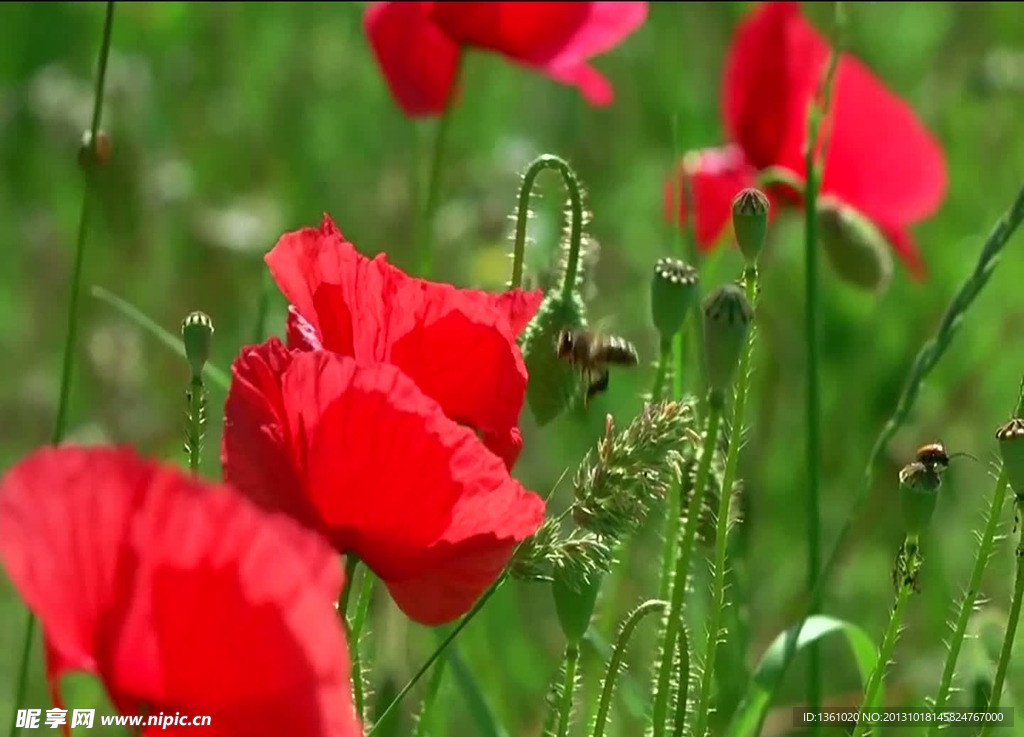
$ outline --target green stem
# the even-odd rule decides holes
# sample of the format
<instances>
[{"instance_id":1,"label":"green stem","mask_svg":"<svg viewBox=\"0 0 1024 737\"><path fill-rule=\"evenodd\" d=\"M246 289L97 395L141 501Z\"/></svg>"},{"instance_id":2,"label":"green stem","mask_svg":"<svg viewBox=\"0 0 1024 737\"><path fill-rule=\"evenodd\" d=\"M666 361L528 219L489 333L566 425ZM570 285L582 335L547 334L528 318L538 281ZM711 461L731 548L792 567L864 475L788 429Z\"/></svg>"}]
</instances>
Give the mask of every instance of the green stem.
<instances>
[{"instance_id":1,"label":"green stem","mask_svg":"<svg viewBox=\"0 0 1024 737\"><path fill-rule=\"evenodd\" d=\"M354 581L356 571L359 561L358 557L350 554L346 557L344 587L339 598L339 604L338 609L339 615L345 620L347 626L347 618L348 606Z\"/></svg>"},{"instance_id":2,"label":"green stem","mask_svg":"<svg viewBox=\"0 0 1024 737\"><path fill-rule=\"evenodd\" d=\"M446 143L450 127L455 98L461 75L462 54L460 54L458 65L454 74L445 107L437 124L428 172L427 189L418 232L419 236L419 276L427 280L431 277L433 262L432 244L433 240L433 218L440 193L440 178Z\"/></svg>"},{"instance_id":3,"label":"green stem","mask_svg":"<svg viewBox=\"0 0 1024 737\"><path fill-rule=\"evenodd\" d=\"M364 704L365 684L361 661L360 638L371 598L373 583L373 577L369 569L364 569L359 595L356 604L356 612L350 628L350 657L352 673L353 693L353 701L356 712L362 722L364 718Z\"/></svg>"},{"instance_id":4,"label":"green stem","mask_svg":"<svg viewBox=\"0 0 1024 737\"><path fill-rule=\"evenodd\" d=\"M680 627L676 650L679 660L679 667L677 673L677 684L676 705L674 721L675 734L682 735L685 726L688 706L690 679L690 668L689 639L685 623Z\"/></svg>"},{"instance_id":5,"label":"green stem","mask_svg":"<svg viewBox=\"0 0 1024 737\"><path fill-rule=\"evenodd\" d=\"M603 681L596 715L590 737L603 737L617 677L621 671L626 650L634 632L641 621L646 616L654 612L663 612L668 605L664 600L650 600L643 603L630 613L623 624L616 641Z\"/></svg>"},{"instance_id":6,"label":"green stem","mask_svg":"<svg viewBox=\"0 0 1024 737\"><path fill-rule=\"evenodd\" d=\"M88 231L91 199L97 162L96 148L101 120L107 65L111 43L114 3L110 0L107 4L98 61L98 70L95 84L88 156L86 162L85 184L83 193L70 291L57 416L51 439L53 445L59 444L64 438L68 421L68 411L74 352L77 341L78 313L86 238ZM34 615L29 611L23 635L23 642L15 686L15 693L9 735L17 733L17 713L23 701L27 687L28 667L35 627Z\"/></svg>"},{"instance_id":7,"label":"green stem","mask_svg":"<svg viewBox=\"0 0 1024 737\"><path fill-rule=\"evenodd\" d=\"M694 487L687 510L686 522L673 577L670 610L666 626L660 661L653 714L653 737L661 737L666 733L675 643L682 624L683 606L690 562L696 531L700 517L699 513L710 475L711 461L716 446L724 399L719 393L712 392L709 398L709 405L706 437L703 446Z\"/></svg>"},{"instance_id":8,"label":"green stem","mask_svg":"<svg viewBox=\"0 0 1024 737\"><path fill-rule=\"evenodd\" d=\"M508 578L508 568L499 577L488 589L438 646L431 655L405 685L383 711L380 717L368 731L366 737L370 737L384 724L386 719L427 671L471 620L479 613L487 602Z\"/></svg>"},{"instance_id":9,"label":"green stem","mask_svg":"<svg viewBox=\"0 0 1024 737\"><path fill-rule=\"evenodd\" d=\"M203 450L204 429L206 413L206 392L204 383L201 375L194 375L191 379L189 388L187 392L188 408L188 425L186 447L189 463L189 469L192 474L198 474Z\"/></svg>"},{"instance_id":10,"label":"green stem","mask_svg":"<svg viewBox=\"0 0 1024 737\"><path fill-rule=\"evenodd\" d=\"M555 169L560 173L569 196L570 206L570 236L569 249L563 277L563 297L568 301L576 286L582 240L583 215L582 192L577 178L573 170L564 159L547 153L536 158L525 171L519 192L513 255L513 270L509 288L521 287L525 252L527 227L532 190L539 174L546 169Z\"/></svg>"},{"instance_id":11,"label":"green stem","mask_svg":"<svg viewBox=\"0 0 1024 737\"><path fill-rule=\"evenodd\" d=\"M1022 599L1024 599L1024 529L1020 531L1021 537L1016 552L1016 572L1014 589L1003 642L995 678L993 682L988 709L995 710L999 706L1003 687L1009 664L1015 639L1021 611ZM1020 493L1016 497L1016 511L1017 525L1021 525L1024 512L1024 497ZM991 722L985 722L979 737L986 737L995 725Z\"/></svg>"},{"instance_id":12,"label":"green stem","mask_svg":"<svg viewBox=\"0 0 1024 737\"><path fill-rule=\"evenodd\" d=\"M428 723L432 715L433 709L443 678L445 663L445 659L440 659L433 668L424 698L421 706L421 710L415 728L414 737L425 737L429 731Z\"/></svg>"},{"instance_id":13,"label":"green stem","mask_svg":"<svg viewBox=\"0 0 1024 737\"><path fill-rule=\"evenodd\" d=\"M854 732L854 737L860 737L868 730L870 723L862 718L866 710L873 708L883 676L893 653L900 632L905 608L910 596L912 589L911 585L902 583L899 587L895 604L892 609L888 626L883 636L875 666L865 687L864 699L857 725Z\"/></svg>"},{"instance_id":14,"label":"green stem","mask_svg":"<svg viewBox=\"0 0 1024 737\"><path fill-rule=\"evenodd\" d=\"M805 259L806 263L805 282L805 332L807 359L806 408L807 437L806 454L808 481L806 500L807 540L807 587L809 592L815 591L820 569L820 473L820 440L821 434L820 411L820 389L818 335L818 311L819 307L818 280L817 218L816 203L818 185L815 159L814 138L806 152L807 177L805 201ZM809 646L808 688L808 707L814 711L820 710L821 698L820 669L820 651L816 643ZM812 593L810 615L818 614L820 610L820 597Z\"/></svg>"},{"instance_id":15,"label":"green stem","mask_svg":"<svg viewBox=\"0 0 1024 737\"><path fill-rule=\"evenodd\" d=\"M677 480L670 485L667 512L666 516L659 587L659 597L665 599L669 598L674 563L678 554L678 540L682 501L681 496L681 482ZM682 378L681 374L683 363L683 338L681 329L673 338L668 346L674 363L673 376L673 399L679 401L682 397ZM663 374L662 367L666 365L670 357L666 352L666 345L662 343L659 364L659 373ZM664 378L656 378L656 386L664 387ZM658 401L661 396L660 391L654 401Z\"/></svg>"},{"instance_id":16,"label":"green stem","mask_svg":"<svg viewBox=\"0 0 1024 737\"><path fill-rule=\"evenodd\" d=\"M717 514L714 574L711 615L708 624L704 666L700 683L694 737L703 737L707 726L713 677L725 598L726 558L732 489L737 475L739 452L742 439L745 405L749 382L750 362L756 331L752 329L740 357L735 397L730 422L730 434ZM757 275L756 266L747 268L745 275L746 292L751 305L756 305ZM677 734L682 732L677 724Z\"/></svg>"},{"instance_id":17,"label":"green stem","mask_svg":"<svg viewBox=\"0 0 1024 737\"><path fill-rule=\"evenodd\" d=\"M572 711L577 681L576 675L579 657L579 648L575 643L569 643L566 648L564 659L564 674L558 720L557 737L567 737L571 721Z\"/></svg>"},{"instance_id":18,"label":"green stem","mask_svg":"<svg viewBox=\"0 0 1024 737\"><path fill-rule=\"evenodd\" d=\"M988 519L979 544L978 552L968 585L961 602L951 638L948 643L948 650L938 690L934 702L933 713L937 714L945 708L950 692L957 661L963 640L980 588L983 575L991 556L993 542L1005 501L1008 484L1005 468L999 475L988 514ZM935 735L940 727L936 722L928 728L928 735Z\"/></svg>"},{"instance_id":19,"label":"green stem","mask_svg":"<svg viewBox=\"0 0 1024 737\"><path fill-rule=\"evenodd\" d=\"M673 347L674 337L668 340L662 339L660 343L660 348L658 362L654 379L651 391L651 399L652 403L657 403L661 401L664 394L665 382L668 370L668 364L673 358Z\"/></svg>"}]
</instances>

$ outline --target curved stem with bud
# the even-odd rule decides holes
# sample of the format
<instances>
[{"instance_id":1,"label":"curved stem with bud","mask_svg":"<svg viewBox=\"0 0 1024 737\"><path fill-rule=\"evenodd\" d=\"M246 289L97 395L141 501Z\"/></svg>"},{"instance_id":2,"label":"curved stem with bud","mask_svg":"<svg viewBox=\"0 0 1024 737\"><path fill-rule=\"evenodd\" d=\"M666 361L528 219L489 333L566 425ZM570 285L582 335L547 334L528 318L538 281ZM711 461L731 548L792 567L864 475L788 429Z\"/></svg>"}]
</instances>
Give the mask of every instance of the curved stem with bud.
<instances>
[{"instance_id":1,"label":"curved stem with bud","mask_svg":"<svg viewBox=\"0 0 1024 737\"><path fill-rule=\"evenodd\" d=\"M650 600L641 604L628 615L621 628L603 681L596 716L591 732L591 737L603 737L616 680L621 670L626 649L636 628L646 615L656 612L663 612L667 606L667 602L660 600Z\"/></svg>"},{"instance_id":2,"label":"curved stem with bud","mask_svg":"<svg viewBox=\"0 0 1024 737\"><path fill-rule=\"evenodd\" d=\"M527 224L529 217L529 205L533 187L538 176L543 170L554 169L560 173L569 196L570 206L570 235L568 255L563 279L562 292L563 298L570 299L576 283L582 239L583 217L582 193L579 182L573 170L565 160L557 156L545 154L536 158L527 169L523 177L519 192L513 255L513 268L509 288L521 287L525 254Z\"/></svg>"},{"instance_id":3,"label":"curved stem with bud","mask_svg":"<svg viewBox=\"0 0 1024 737\"><path fill-rule=\"evenodd\" d=\"M114 2L109 0L106 7L102 38L99 52L97 76L94 90L92 118L84 157L85 179L70 290L57 417L51 438L52 444L57 445L63 440L67 425L73 359L77 340L77 323L84 259L85 246L91 208L91 198L97 166L99 165L98 146L107 67L111 42ZM17 713L24 700L28 677L28 666L35 626L35 616L29 611L24 630L15 687L9 735L14 735L17 730Z\"/></svg>"}]
</instances>

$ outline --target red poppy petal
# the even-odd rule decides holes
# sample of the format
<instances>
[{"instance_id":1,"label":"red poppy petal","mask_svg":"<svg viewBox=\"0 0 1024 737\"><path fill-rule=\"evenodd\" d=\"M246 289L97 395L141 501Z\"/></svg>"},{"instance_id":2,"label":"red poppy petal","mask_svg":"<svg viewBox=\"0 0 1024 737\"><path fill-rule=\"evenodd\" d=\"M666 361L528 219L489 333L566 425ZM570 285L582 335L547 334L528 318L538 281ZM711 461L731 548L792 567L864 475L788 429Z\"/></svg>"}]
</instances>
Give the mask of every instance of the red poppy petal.
<instances>
[{"instance_id":1,"label":"red poppy petal","mask_svg":"<svg viewBox=\"0 0 1024 737\"><path fill-rule=\"evenodd\" d=\"M287 344L290 349L305 351L323 350L323 344L315 327L298 312L294 305L289 305L286 322L286 334Z\"/></svg>"},{"instance_id":2,"label":"red poppy petal","mask_svg":"<svg viewBox=\"0 0 1024 737\"><path fill-rule=\"evenodd\" d=\"M822 191L840 198L877 221L913 223L933 213L946 194L947 177L942 149L905 102L890 91L855 57L843 53L836 71ZM800 13L798 2L768 2L758 7L739 27L727 63L723 111L729 133L757 169L779 164L803 176L807 113L830 55L829 43Z\"/></svg>"},{"instance_id":3,"label":"red poppy petal","mask_svg":"<svg viewBox=\"0 0 1024 737\"><path fill-rule=\"evenodd\" d=\"M671 220L674 212L678 212L679 225L685 224L687 214L684 200L680 195L683 171L690 172L691 189L696 216L695 234L698 245L702 250L707 251L713 248L731 221L732 201L736 194L746 187L754 186L756 173L737 146L728 146L717 149L704 149L688 154L682 165L678 167L666 184L664 196L666 216Z\"/></svg>"},{"instance_id":4,"label":"red poppy petal","mask_svg":"<svg viewBox=\"0 0 1024 737\"><path fill-rule=\"evenodd\" d=\"M517 288L501 293L493 293L468 289L459 291L461 295L482 309L493 309L508 322L513 338L517 338L533 318L539 308L544 296L544 291L539 289L526 291Z\"/></svg>"},{"instance_id":5,"label":"red poppy petal","mask_svg":"<svg viewBox=\"0 0 1024 737\"><path fill-rule=\"evenodd\" d=\"M472 431L455 423L405 375L390 365L363 366L333 353L298 354L282 380L292 428L302 428L308 443L306 474L309 494L337 548L357 554L390 586L393 581L407 584L424 578L434 581L433 597L398 603L411 618L430 625L449 620L466 611L507 562L512 546L534 532L543 520L544 501L511 478L501 460L485 448ZM481 560L485 561L486 575L480 575ZM438 602L447 602L439 615Z\"/></svg>"},{"instance_id":6,"label":"red poppy petal","mask_svg":"<svg viewBox=\"0 0 1024 737\"><path fill-rule=\"evenodd\" d=\"M590 3L566 2L441 2L432 4L431 19L449 36L458 42L501 53L518 60L536 62L549 59L558 54L575 35L586 20Z\"/></svg>"},{"instance_id":7,"label":"red poppy petal","mask_svg":"<svg viewBox=\"0 0 1024 737\"><path fill-rule=\"evenodd\" d=\"M579 88L588 102L597 105L608 105L614 99L611 85L586 61L613 48L644 23L647 13L647 2L540 2L532 3L510 2L447 2L434 4L432 17L449 36L462 42L501 53L512 59L542 71L552 79Z\"/></svg>"},{"instance_id":8,"label":"red poppy petal","mask_svg":"<svg viewBox=\"0 0 1024 737\"><path fill-rule=\"evenodd\" d=\"M878 221L908 223L917 222L933 214L944 199L947 188L947 176L944 155L940 146L919 120L910 106L888 90L861 62L845 54L837 70L833 103L831 136L826 158L822 191L835 194Z\"/></svg>"},{"instance_id":9,"label":"red poppy petal","mask_svg":"<svg viewBox=\"0 0 1024 737\"><path fill-rule=\"evenodd\" d=\"M767 2L761 4L738 26L726 59L722 103L723 117L730 140L736 142L753 165L759 169L779 163L780 154L795 130L800 133L804 128L799 111L801 107L806 115L806 104L813 90L795 86L790 74L788 54L792 36L804 29L800 25L799 5L795 2ZM813 80L814 69L807 69L806 80Z\"/></svg>"},{"instance_id":10,"label":"red poppy petal","mask_svg":"<svg viewBox=\"0 0 1024 737\"><path fill-rule=\"evenodd\" d=\"M411 117L439 114L445 110L451 95L461 52L458 44L443 32L430 18L431 2L380 2L370 5L364 17L364 26L379 65L392 94L407 116Z\"/></svg>"},{"instance_id":11,"label":"red poppy petal","mask_svg":"<svg viewBox=\"0 0 1024 737\"><path fill-rule=\"evenodd\" d=\"M232 366L232 379L225 406L225 419L222 443L222 462L226 482L242 490L264 508L281 511L314 527L318 518L305 498L298 470L297 448L293 444L280 387L281 377L292 361L292 353L275 337L262 344L245 348Z\"/></svg>"},{"instance_id":12,"label":"red poppy petal","mask_svg":"<svg viewBox=\"0 0 1024 737\"><path fill-rule=\"evenodd\" d=\"M348 242L329 216L325 215L320 228L303 228L283 235L265 258L272 275L282 292L320 337L325 349L350 355L356 354L369 360L380 360L384 358L389 317L385 301L393 290L396 269L388 264L383 254L373 259L366 258ZM335 300L317 299L317 292L324 283L339 286Z\"/></svg>"},{"instance_id":13,"label":"red poppy petal","mask_svg":"<svg viewBox=\"0 0 1024 737\"><path fill-rule=\"evenodd\" d=\"M10 471L0 487L0 552L13 581L41 621L52 658L51 682L62 668L73 667L101 675L113 701L124 713L174 711L211 716L210 735L361 735L351 702L346 647L331 604L341 588L342 576L336 556L317 538L283 517L266 515L228 488L208 485L172 468L141 459L128 449L66 447L38 451Z\"/></svg>"}]
</instances>

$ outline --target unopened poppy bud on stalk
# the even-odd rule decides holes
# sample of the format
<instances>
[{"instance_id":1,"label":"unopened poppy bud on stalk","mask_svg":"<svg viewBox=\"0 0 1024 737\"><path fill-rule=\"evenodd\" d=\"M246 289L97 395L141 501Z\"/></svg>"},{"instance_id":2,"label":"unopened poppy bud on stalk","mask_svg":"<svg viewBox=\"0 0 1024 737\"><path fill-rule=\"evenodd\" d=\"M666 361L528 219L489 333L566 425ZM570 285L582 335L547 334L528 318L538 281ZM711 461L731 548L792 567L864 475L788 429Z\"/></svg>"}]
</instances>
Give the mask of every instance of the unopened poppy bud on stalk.
<instances>
[{"instance_id":1,"label":"unopened poppy bud on stalk","mask_svg":"<svg viewBox=\"0 0 1024 737\"><path fill-rule=\"evenodd\" d=\"M205 364L209 358L214 330L210 317L201 311L194 311L187 316L182 324L182 333L186 356L191 368L193 377L201 376Z\"/></svg>"},{"instance_id":2,"label":"unopened poppy bud on stalk","mask_svg":"<svg viewBox=\"0 0 1024 737\"><path fill-rule=\"evenodd\" d=\"M999 445L1004 468L1011 488L1018 497L1024 494L1024 418L1013 418L998 429L996 435Z\"/></svg>"},{"instance_id":3,"label":"unopened poppy bud on stalk","mask_svg":"<svg viewBox=\"0 0 1024 737\"><path fill-rule=\"evenodd\" d=\"M112 144L110 139L105 131L100 130L97 134L95 152L95 163L102 166L108 162L112 154ZM92 155L92 135L90 129L83 132L79 148L78 157L79 164L84 168L88 168Z\"/></svg>"},{"instance_id":4,"label":"unopened poppy bud on stalk","mask_svg":"<svg viewBox=\"0 0 1024 737\"><path fill-rule=\"evenodd\" d=\"M651 287L651 310L653 322L663 342L669 341L682 327L691 306L696 297L699 280L699 276L696 269L680 260L671 258L661 258L656 262Z\"/></svg>"},{"instance_id":5,"label":"unopened poppy bud on stalk","mask_svg":"<svg viewBox=\"0 0 1024 737\"><path fill-rule=\"evenodd\" d=\"M905 465L899 474L899 502L907 536L917 537L928 524L934 512L942 479L940 473L933 467L916 461Z\"/></svg>"},{"instance_id":6,"label":"unopened poppy bud on stalk","mask_svg":"<svg viewBox=\"0 0 1024 737\"><path fill-rule=\"evenodd\" d=\"M766 194L755 188L748 188L741 191L732 201L732 219L735 236L739 247L749 265L755 265L763 247L767 232L768 216L770 204Z\"/></svg>"},{"instance_id":7,"label":"unopened poppy bud on stalk","mask_svg":"<svg viewBox=\"0 0 1024 737\"><path fill-rule=\"evenodd\" d=\"M882 293L887 287L893 272L893 262L888 242L885 237L871 221L855 209L830 198L823 198L818 205L818 221L820 233L820 241L835 272L845 281L863 289Z\"/></svg>"},{"instance_id":8,"label":"unopened poppy bud on stalk","mask_svg":"<svg viewBox=\"0 0 1024 737\"><path fill-rule=\"evenodd\" d=\"M558 619L568 641L577 645L587 631L592 617L602 578L596 571L585 577L574 576L569 568L561 566L555 566L552 589Z\"/></svg>"},{"instance_id":9,"label":"unopened poppy bud on stalk","mask_svg":"<svg viewBox=\"0 0 1024 737\"><path fill-rule=\"evenodd\" d=\"M705 349L709 383L713 393L722 398L731 384L754 317L754 311L743 289L735 284L725 284L710 294L703 303Z\"/></svg>"}]
</instances>

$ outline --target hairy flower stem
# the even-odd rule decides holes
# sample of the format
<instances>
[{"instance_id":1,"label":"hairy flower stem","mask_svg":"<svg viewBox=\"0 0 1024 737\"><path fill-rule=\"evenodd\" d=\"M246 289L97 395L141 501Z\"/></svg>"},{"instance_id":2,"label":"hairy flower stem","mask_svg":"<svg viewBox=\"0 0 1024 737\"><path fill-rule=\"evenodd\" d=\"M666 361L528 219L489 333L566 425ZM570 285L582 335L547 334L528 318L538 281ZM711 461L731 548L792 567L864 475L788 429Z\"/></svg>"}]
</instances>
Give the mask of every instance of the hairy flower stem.
<instances>
[{"instance_id":1,"label":"hairy flower stem","mask_svg":"<svg viewBox=\"0 0 1024 737\"><path fill-rule=\"evenodd\" d=\"M979 543L978 552L968 585L962 600L948 645L947 655L937 693L934 702L933 712L937 713L944 709L951 691L952 682L960 650L971 614L980 591L981 581L991 555L996 529L998 528L1008 486L1005 470L998 477L990 508L988 512L988 520ZM929 727L928 734L933 735L937 733L940 725L934 724Z\"/></svg>"},{"instance_id":2,"label":"hairy flower stem","mask_svg":"<svg viewBox=\"0 0 1024 737\"><path fill-rule=\"evenodd\" d=\"M667 729L669 702L676 641L683 623L683 610L688 574L701 507L709 479L712 458L716 445L724 402L721 392L712 391L709 396L708 407L707 429L692 495L687 510L686 522L680 546L672 584L670 611L666 625L658 673L652 724L654 737L663 737ZM676 725L678 731L682 725Z\"/></svg>"},{"instance_id":3,"label":"hairy flower stem","mask_svg":"<svg viewBox=\"0 0 1024 737\"><path fill-rule=\"evenodd\" d=\"M668 605L664 600L648 600L632 611L623 623L616 641L602 684L601 693L595 718L591 732L591 737L603 737L617 677L621 671L626 650L634 632L644 617L652 613L663 612Z\"/></svg>"},{"instance_id":4,"label":"hairy flower stem","mask_svg":"<svg viewBox=\"0 0 1024 737\"><path fill-rule=\"evenodd\" d=\"M428 279L432 276L433 260L433 219L440 194L440 178L457 89L460 83L462 60L464 54L460 54L444 109L436 126L428 172L426 193L417 228L418 274L421 278Z\"/></svg>"},{"instance_id":5,"label":"hairy flower stem","mask_svg":"<svg viewBox=\"0 0 1024 737\"><path fill-rule=\"evenodd\" d=\"M655 375L651 391L651 402L656 403L661 401L663 397L669 362L673 360L673 349L674 337L668 340L662 339L660 343L659 357Z\"/></svg>"},{"instance_id":6,"label":"hairy flower stem","mask_svg":"<svg viewBox=\"0 0 1024 737\"><path fill-rule=\"evenodd\" d=\"M77 341L78 313L85 248L91 208L91 198L97 165L97 142L101 120L107 65L111 42L114 2L110 0L106 6L102 38L99 53L89 140L85 168L85 179L76 244L75 257L70 288L70 297L68 306L66 336L63 353L62 368L57 414L51 441L53 445L59 444L64 438L68 421L68 411L74 352ZM9 735L17 733L17 713L24 700L28 676L28 667L35 628L35 616L29 611L24 630L15 687Z\"/></svg>"},{"instance_id":7,"label":"hairy flower stem","mask_svg":"<svg viewBox=\"0 0 1024 737\"><path fill-rule=\"evenodd\" d=\"M567 645L564 657L564 675L560 702L558 711L557 732L557 737L567 737L570 728L575 692L578 681L577 674L578 663L580 654L578 645L571 643Z\"/></svg>"},{"instance_id":8,"label":"hairy flower stem","mask_svg":"<svg viewBox=\"0 0 1024 737\"><path fill-rule=\"evenodd\" d=\"M1012 652L1024 597L1024 529L1022 529L1016 552L1016 575L1010 610L1007 621L1006 629L988 706L990 711L999 707L1004 683ZM1016 494L1015 513L1018 527L1020 527L1024 513L1024 495ZM994 722L985 722L979 737L985 737L991 732Z\"/></svg>"},{"instance_id":9,"label":"hairy flower stem","mask_svg":"<svg viewBox=\"0 0 1024 737\"><path fill-rule=\"evenodd\" d=\"M185 448L188 456L190 473L198 474L203 451L204 430L206 419L206 405L207 397L205 385L201 374L192 376L186 395L188 410Z\"/></svg>"},{"instance_id":10,"label":"hairy flower stem","mask_svg":"<svg viewBox=\"0 0 1024 737\"><path fill-rule=\"evenodd\" d=\"M730 433L716 522L714 576L710 617L708 623L705 659L698 698L694 736L701 737L705 734L710 707L710 698L722 617L725 605L726 558L732 491L737 475L739 452L741 446L746 398L749 385L750 362L757 328L752 327L738 365L738 377L730 422ZM745 269L744 278L747 297L752 306L756 305L757 285L758 280L756 266L750 266Z\"/></svg>"},{"instance_id":11,"label":"hairy flower stem","mask_svg":"<svg viewBox=\"0 0 1024 737\"><path fill-rule=\"evenodd\" d=\"M916 573L921 565L917 537L907 536L900 553L900 561L897 565L897 594L895 603L891 611L889 622L880 645L877 660L865 687L864 698L857 724L853 736L860 737L869 729L870 722L864 719L865 712L874 706L882 680L887 669L898 639L906 605L914 589Z\"/></svg>"},{"instance_id":12,"label":"hairy flower stem","mask_svg":"<svg viewBox=\"0 0 1024 737\"><path fill-rule=\"evenodd\" d=\"M942 358L962 324L964 316L989 280L998 262L999 255L1024 220L1024 185L1018 191L1014 201L996 224L986 239L974 269L962 285L948 306L934 336L923 345L916 357L895 410L880 432L869 455L862 478L862 484L847 514L843 516L843 522L822 568L822 574L812 596L819 596L822 585L839 558L839 554L874 487L875 471L891 440L903 426L915 403L925 379ZM796 654L799 638L808 615L806 611L787 637L780 673L785 673ZM761 726L783 680L780 676L758 716Z\"/></svg>"}]
</instances>

